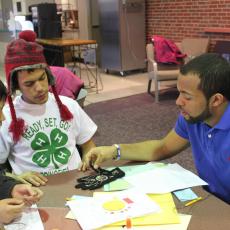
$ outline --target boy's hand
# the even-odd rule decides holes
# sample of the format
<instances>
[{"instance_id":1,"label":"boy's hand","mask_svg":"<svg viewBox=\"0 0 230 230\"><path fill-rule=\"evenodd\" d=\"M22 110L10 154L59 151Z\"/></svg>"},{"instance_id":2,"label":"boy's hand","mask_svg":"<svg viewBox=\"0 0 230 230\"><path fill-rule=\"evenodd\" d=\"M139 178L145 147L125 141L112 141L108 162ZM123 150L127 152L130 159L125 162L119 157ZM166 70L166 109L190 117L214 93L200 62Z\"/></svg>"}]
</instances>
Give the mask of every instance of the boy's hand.
<instances>
[{"instance_id":1,"label":"boy's hand","mask_svg":"<svg viewBox=\"0 0 230 230\"><path fill-rule=\"evenodd\" d=\"M22 199L25 203L26 205L30 206L35 203L38 202L43 194L43 193L40 189L30 186L32 185L24 184L18 184L16 185L15 185L11 193L12 197L15 198Z\"/></svg>"},{"instance_id":2,"label":"boy's hand","mask_svg":"<svg viewBox=\"0 0 230 230\"><path fill-rule=\"evenodd\" d=\"M0 223L7 224L9 223L16 218L20 216L23 211L25 207L23 200L15 198L9 198L11 199L6 199L0 200Z\"/></svg>"},{"instance_id":3,"label":"boy's hand","mask_svg":"<svg viewBox=\"0 0 230 230\"><path fill-rule=\"evenodd\" d=\"M48 180L48 179L39 173L37 172L29 171L31 172L26 172L19 175L17 175L17 179L18 177L20 181L24 181L24 183L29 184L31 184L38 187L38 186L45 185Z\"/></svg>"}]
</instances>

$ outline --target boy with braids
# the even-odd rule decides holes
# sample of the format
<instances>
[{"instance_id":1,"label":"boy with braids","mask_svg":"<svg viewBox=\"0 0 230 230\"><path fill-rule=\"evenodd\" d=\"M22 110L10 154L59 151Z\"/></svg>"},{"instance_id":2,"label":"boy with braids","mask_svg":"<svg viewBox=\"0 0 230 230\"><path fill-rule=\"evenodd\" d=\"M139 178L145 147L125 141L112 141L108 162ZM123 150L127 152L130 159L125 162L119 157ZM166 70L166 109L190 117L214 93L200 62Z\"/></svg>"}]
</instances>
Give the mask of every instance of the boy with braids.
<instances>
[{"instance_id":1,"label":"boy with braids","mask_svg":"<svg viewBox=\"0 0 230 230\"><path fill-rule=\"evenodd\" d=\"M6 118L2 125L0 136L0 163L2 164L8 159L14 173L19 175L20 178L36 186L44 185L47 181L46 175L54 174L79 168L81 160L76 144L80 146L84 157L85 153L95 146L91 138L97 130L97 126L80 107L76 101L66 97L57 95L54 78L49 68L46 63L43 53L43 48L35 42L36 34L32 31L24 31L19 34L19 38L13 41L8 44L5 59L5 68L8 90L8 104L4 109L4 114ZM13 101L11 96L19 89L22 95L17 96ZM47 92L50 84L53 93Z\"/></svg>"}]
</instances>

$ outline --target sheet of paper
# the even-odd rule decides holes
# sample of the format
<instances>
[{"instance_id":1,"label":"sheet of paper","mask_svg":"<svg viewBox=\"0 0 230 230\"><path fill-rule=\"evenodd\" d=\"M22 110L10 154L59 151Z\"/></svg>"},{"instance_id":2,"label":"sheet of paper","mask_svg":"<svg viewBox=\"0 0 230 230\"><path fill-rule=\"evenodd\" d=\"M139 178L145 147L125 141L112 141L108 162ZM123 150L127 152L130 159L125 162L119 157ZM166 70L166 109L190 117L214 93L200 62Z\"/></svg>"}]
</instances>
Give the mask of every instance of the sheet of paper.
<instances>
[{"instance_id":1,"label":"sheet of paper","mask_svg":"<svg viewBox=\"0 0 230 230\"><path fill-rule=\"evenodd\" d=\"M30 230L34 229L39 230L44 230L44 227L42 222L36 205L34 205L29 208L25 208L27 209L23 212L21 217L15 220L10 224L6 225L4 225L5 230Z\"/></svg>"},{"instance_id":2,"label":"sheet of paper","mask_svg":"<svg viewBox=\"0 0 230 230\"><path fill-rule=\"evenodd\" d=\"M73 215L72 211L70 211L66 214L65 218L73 220L75 220L74 213Z\"/></svg>"},{"instance_id":3,"label":"sheet of paper","mask_svg":"<svg viewBox=\"0 0 230 230\"><path fill-rule=\"evenodd\" d=\"M104 184L104 189L102 189L106 192L115 191L119 191L127 189L133 186L131 185L126 181L123 179L118 179L116 180L105 185Z\"/></svg>"},{"instance_id":4,"label":"sheet of paper","mask_svg":"<svg viewBox=\"0 0 230 230\"><path fill-rule=\"evenodd\" d=\"M171 224L180 223L180 219L175 206L171 193L168 193L164 194L147 194L150 198L151 199L153 200L160 206L161 210L160 212L149 214L144 216L138 217L132 219L132 223L134 226L141 225L150 225L167 224ZM93 197L104 196L111 193L105 192L95 192ZM120 226L124 226L125 225L125 221L121 221L110 225Z\"/></svg>"},{"instance_id":5,"label":"sheet of paper","mask_svg":"<svg viewBox=\"0 0 230 230\"><path fill-rule=\"evenodd\" d=\"M149 162L149 163L142 165L123 166L120 167L120 169L124 171L126 176L130 176L153 169L158 167L162 167L166 165L163 163L158 162L156 163ZM105 185L104 186L104 191L119 191L127 189L132 187L133 186L123 179L118 179ZM109 168L110 170L114 168Z\"/></svg>"},{"instance_id":6,"label":"sheet of paper","mask_svg":"<svg viewBox=\"0 0 230 230\"><path fill-rule=\"evenodd\" d=\"M185 169L179 165L177 164L169 164L164 167L158 167L154 169L143 172L130 176L125 177L125 180L136 188L145 193L166 193L181 189L187 188L190 187L203 185L207 185L207 183L193 173Z\"/></svg>"},{"instance_id":7,"label":"sheet of paper","mask_svg":"<svg viewBox=\"0 0 230 230\"><path fill-rule=\"evenodd\" d=\"M136 165L122 166L118 168L120 168L125 172L126 176L130 176L143 172L148 171L153 169L163 167L168 165L160 162L150 162L145 164L140 165Z\"/></svg>"},{"instance_id":8,"label":"sheet of paper","mask_svg":"<svg viewBox=\"0 0 230 230\"><path fill-rule=\"evenodd\" d=\"M186 189L175 191L173 192L178 199L182 202L183 202L196 199L197 198L199 197L189 188L187 189Z\"/></svg>"},{"instance_id":9,"label":"sheet of paper","mask_svg":"<svg viewBox=\"0 0 230 230\"><path fill-rule=\"evenodd\" d=\"M87 199L92 197L87 196L77 195L73 195L69 198L66 198L66 201L76 200L83 199Z\"/></svg>"},{"instance_id":10,"label":"sheet of paper","mask_svg":"<svg viewBox=\"0 0 230 230\"><path fill-rule=\"evenodd\" d=\"M68 201L79 200L88 199L92 199L92 197L86 196L77 195L73 195L73 196L67 199ZM65 218L75 220L75 218L72 212L73 211L69 211L66 215ZM68 202L66 202L66 206L68 206Z\"/></svg>"},{"instance_id":11,"label":"sheet of paper","mask_svg":"<svg viewBox=\"0 0 230 230\"><path fill-rule=\"evenodd\" d=\"M109 197L109 195L97 197L93 197L92 199L86 199L71 201L67 203L76 219L83 229L93 229L101 227L118 221L125 220L128 216L133 218L134 217L145 215L150 213L159 212L160 210L159 206L152 200L147 196L135 190L130 190L121 192L111 193Z\"/></svg>"},{"instance_id":12,"label":"sheet of paper","mask_svg":"<svg viewBox=\"0 0 230 230\"><path fill-rule=\"evenodd\" d=\"M187 230L191 217L191 215L179 214L179 215L181 222L182 223L176 224L169 224L161 225L139 226L134 226L133 225L132 230ZM119 226L106 226L104 227L96 229L98 230L121 230L121 227Z\"/></svg>"}]
</instances>

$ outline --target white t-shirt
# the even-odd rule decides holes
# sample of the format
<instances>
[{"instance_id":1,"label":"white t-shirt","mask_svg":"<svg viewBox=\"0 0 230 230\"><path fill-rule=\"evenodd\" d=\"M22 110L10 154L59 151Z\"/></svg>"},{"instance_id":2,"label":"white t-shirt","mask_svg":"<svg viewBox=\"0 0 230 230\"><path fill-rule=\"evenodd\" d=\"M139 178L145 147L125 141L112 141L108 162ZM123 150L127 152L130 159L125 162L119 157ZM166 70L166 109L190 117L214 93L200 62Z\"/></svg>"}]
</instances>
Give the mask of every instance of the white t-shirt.
<instances>
[{"instance_id":1,"label":"white t-shirt","mask_svg":"<svg viewBox=\"0 0 230 230\"><path fill-rule=\"evenodd\" d=\"M11 119L10 110L8 105L5 106L3 111L6 119L2 124L0 135L0 163L4 163L8 158L14 173L19 174L26 171L36 171L47 175L54 174L75 169L79 167L81 160L79 153L75 145L81 145L90 140L98 128L89 117L81 108L75 100L60 95L61 102L66 105L72 113L74 118L69 121L65 121L61 120L59 110L53 94L49 93L48 101L44 104L29 104L22 100L21 96L17 96L14 101L14 105L17 118L23 118L26 125L26 129L20 140L16 143L13 142L12 135L8 130Z\"/></svg>"}]
</instances>

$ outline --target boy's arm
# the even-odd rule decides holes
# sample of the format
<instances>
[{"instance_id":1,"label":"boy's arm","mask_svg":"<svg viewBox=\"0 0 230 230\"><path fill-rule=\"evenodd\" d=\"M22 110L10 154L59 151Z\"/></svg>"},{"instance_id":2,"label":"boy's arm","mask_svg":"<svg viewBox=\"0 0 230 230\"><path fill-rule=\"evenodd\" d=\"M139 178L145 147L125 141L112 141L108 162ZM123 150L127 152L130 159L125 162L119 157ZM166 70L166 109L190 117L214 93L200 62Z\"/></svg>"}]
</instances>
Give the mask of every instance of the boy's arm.
<instances>
[{"instance_id":1,"label":"boy's arm","mask_svg":"<svg viewBox=\"0 0 230 230\"><path fill-rule=\"evenodd\" d=\"M0 199L3 199L11 197L11 193L13 189L13 188L16 184L20 184L20 182L10 177L8 177L4 175L0 175Z\"/></svg>"}]
</instances>

